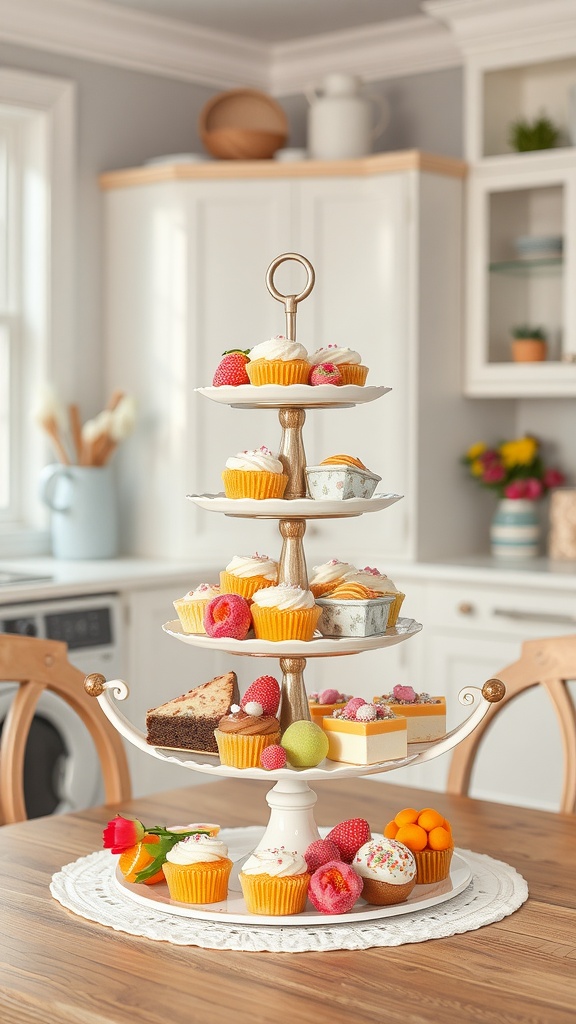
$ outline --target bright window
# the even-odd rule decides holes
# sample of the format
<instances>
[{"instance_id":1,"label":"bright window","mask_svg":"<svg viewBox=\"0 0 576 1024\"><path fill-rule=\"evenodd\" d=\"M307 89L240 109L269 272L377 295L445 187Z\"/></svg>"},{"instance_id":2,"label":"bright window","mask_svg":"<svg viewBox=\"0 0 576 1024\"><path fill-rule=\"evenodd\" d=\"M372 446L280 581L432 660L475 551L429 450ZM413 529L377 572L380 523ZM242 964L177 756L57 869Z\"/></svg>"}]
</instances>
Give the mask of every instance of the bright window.
<instances>
[{"instance_id":1,"label":"bright window","mask_svg":"<svg viewBox=\"0 0 576 1024\"><path fill-rule=\"evenodd\" d=\"M46 459L46 440L32 420L32 409L42 383L49 380L57 388L68 389L70 383L65 377L71 364L73 296L74 122L74 87L71 82L14 71L0 70L0 557L33 554L47 549L46 516L37 496L38 474Z\"/></svg>"}]
</instances>

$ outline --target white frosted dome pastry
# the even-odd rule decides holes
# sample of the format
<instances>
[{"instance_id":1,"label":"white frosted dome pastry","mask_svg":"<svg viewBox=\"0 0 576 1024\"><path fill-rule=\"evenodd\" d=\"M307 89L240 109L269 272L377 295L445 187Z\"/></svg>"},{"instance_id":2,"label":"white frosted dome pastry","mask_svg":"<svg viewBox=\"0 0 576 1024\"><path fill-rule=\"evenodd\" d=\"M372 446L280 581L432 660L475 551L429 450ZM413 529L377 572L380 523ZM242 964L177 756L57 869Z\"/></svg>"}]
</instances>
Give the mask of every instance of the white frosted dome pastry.
<instances>
[{"instance_id":1,"label":"white frosted dome pastry","mask_svg":"<svg viewBox=\"0 0 576 1024\"><path fill-rule=\"evenodd\" d=\"M250 359L246 366L246 371L252 385L257 386L271 385L288 386L299 384L307 384L311 365L308 359L307 350L299 343L280 335L255 346L250 352Z\"/></svg>"},{"instance_id":2,"label":"white frosted dome pastry","mask_svg":"<svg viewBox=\"0 0 576 1024\"><path fill-rule=\"evenodd\" d=\"M416 883L416 863L413 853L403 844L388 838L381 834L374 833L371 839L359 849L352 862L352 867L363 880L362 897L369 903L380 905L391 905L400 903L407 899Z\"/></svg>"},{"instance_id":3,"label":"white frosted dome pastry","mask_svg":"<svg viewBox=\"0 0 576 1024\"><path fill-rule=\"evenodd\" d=\"M259 359L288 361L297 359L302 360L308 360L308 353L304 346L297 342L288 339L281 334L255 346L250 352L250 361L254 362Z\"/></svg>"}]
</instances>

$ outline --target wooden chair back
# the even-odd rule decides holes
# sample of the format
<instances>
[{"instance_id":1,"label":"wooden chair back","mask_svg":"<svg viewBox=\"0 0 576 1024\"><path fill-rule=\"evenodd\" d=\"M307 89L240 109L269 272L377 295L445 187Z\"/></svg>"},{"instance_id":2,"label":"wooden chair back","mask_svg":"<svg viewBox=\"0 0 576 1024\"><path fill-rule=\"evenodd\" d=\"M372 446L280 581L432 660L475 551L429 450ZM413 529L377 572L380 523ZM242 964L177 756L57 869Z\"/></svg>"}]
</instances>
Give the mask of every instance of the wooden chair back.
<instances>
[{"instance_id":1,"label":"wooden chair back","mask_svg":"<svg viewBox=\"0 0 576 1024\"><path fill-rule=\"evenodd\" d=\"M549 697L557 717L564 756L564 775L559 810L566 814L576 812L576 711L567 683L571 680L576 680L576 635L528 641L522 645L520 658L494 675L505 684L506 690L505 696L499 703L495 703L475 731L454 750L448 775L447 792L467 795L476 754L483 737L501 708L532 687L541 686Z\"/></svg>"},{"instance_id":2,"label":"wooden chair back","mask_svg":"<svg viewBox=\"0 0 576 1024\"><path fill-rule=\"evenodd\" d=\"M129 770L125 750L120 736L105 717L97 702L84 691L85 674L69 662L67 644L60 642L10 634L0 634L0 683L11 682L19 684L7 714L0 739L0 824L13 823L27 818L24 793L24 761L27 739L38 701L44 691L49 690L66 702L80 717L93 739L102 770L106 803L118 803L130 799L131 789Z\"/></svg>"}]
</instances>

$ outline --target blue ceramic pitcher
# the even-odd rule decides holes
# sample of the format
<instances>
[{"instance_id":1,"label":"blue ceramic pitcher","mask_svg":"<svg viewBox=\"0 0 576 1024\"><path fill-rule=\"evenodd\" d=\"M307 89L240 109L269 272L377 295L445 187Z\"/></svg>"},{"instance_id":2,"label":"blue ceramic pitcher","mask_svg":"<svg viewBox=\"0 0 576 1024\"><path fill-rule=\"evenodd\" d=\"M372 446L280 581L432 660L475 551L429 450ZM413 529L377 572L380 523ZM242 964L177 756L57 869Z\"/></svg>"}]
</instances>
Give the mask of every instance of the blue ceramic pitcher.
<instances>
[{"instance_id":1,"label":"blue ceramic pitcher","mask_svg":"<svg viewBox=\"0 0 576 1024\"><path fill-rule=\"evenodd\" d=\"M40 497L51 511L51 528L52 552L55 558L72 560L110 558L118 554L118 522L116 493L111 465L99 467L56 464L45 467L40 476Z\"/></svg>"}]
</instances>

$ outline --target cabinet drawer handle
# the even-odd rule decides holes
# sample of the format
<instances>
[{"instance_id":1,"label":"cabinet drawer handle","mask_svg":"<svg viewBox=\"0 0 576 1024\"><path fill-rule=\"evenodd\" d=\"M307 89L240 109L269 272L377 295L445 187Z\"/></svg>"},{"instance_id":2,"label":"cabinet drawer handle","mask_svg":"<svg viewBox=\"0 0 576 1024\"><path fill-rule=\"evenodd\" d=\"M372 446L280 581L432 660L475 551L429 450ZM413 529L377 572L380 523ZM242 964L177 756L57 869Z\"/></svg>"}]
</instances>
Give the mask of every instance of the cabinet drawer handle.
<instances>
[{"instance_id":1,"label":"cabinet drawer handle","mask_svg":"<svg viewBox=\"0 0 576 1024\"><path fill-rule=\"evenodd\" d=\"M466 615L470 615L474 614L475 610L474 606L471 602L463 601L458 605L457 609L460 614Z\"/></svg>"},{"instance_id":2,"label":"cabinet drawer handle","mask_svg":"<svg viewBox=\"0 0 576 1024\"><path fill-rule=\"evenodd\" d=\"M514 620L556 623L560 625L576 625L576 616L551 613L534 612L510 609L505 609L495 608L492 614L497 617L509 618Z\"/></svg>"}]
</instances>

